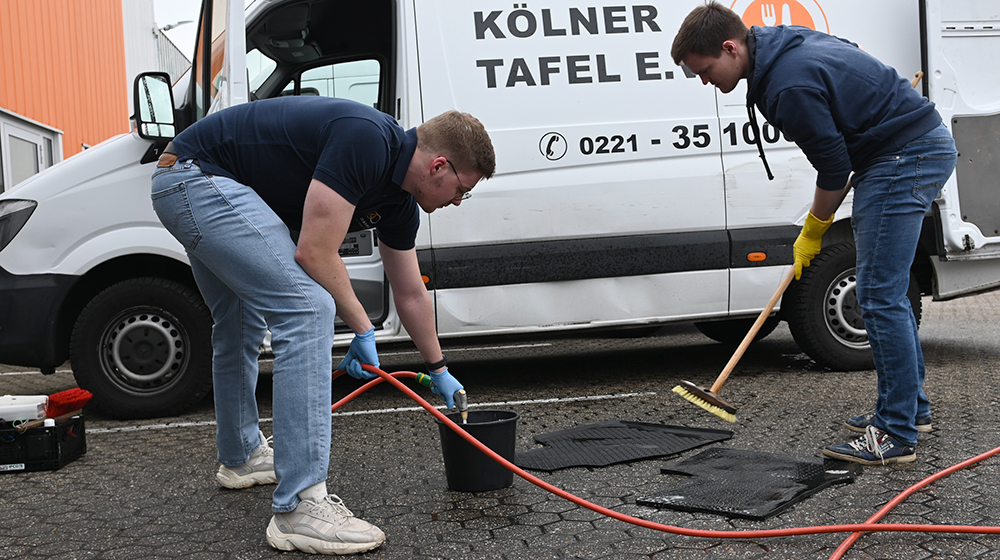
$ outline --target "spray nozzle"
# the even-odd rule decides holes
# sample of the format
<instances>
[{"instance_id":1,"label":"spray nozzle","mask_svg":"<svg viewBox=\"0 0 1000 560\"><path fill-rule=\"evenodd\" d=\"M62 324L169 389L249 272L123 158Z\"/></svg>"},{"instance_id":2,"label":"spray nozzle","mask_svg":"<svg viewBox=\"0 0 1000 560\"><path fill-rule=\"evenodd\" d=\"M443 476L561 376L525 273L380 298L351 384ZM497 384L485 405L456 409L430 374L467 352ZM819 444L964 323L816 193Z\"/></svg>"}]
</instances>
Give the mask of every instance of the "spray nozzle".
<instances>
[{"instance_id":1,"label":"spray nozzle","mask_svg":"<svg viewBox=\"0 0 1000 560\"><path fill-rule=\"evenodd\" d=\"M455 406L461 414L462 422L463 424L467 423L468 415L468 400L466 391L463 388L454 393L453 397ZM433 389L435 386L430 375L422 373L418 373L415 380L420 384Z\"/></svg>"}]
</instances>

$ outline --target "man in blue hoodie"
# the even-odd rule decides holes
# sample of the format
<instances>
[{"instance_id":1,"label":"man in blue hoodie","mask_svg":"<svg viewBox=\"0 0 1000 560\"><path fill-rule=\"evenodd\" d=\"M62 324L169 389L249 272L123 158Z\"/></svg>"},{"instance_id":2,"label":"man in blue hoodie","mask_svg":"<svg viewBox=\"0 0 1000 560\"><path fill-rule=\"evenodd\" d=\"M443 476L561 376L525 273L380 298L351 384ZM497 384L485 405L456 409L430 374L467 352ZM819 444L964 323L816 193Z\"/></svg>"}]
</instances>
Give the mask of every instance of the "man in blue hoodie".
<instances>
[{"instance_id":1,"label":"man in blue hoodie","mask_svg":"<svg viewBox=\"0 0 1000 560\"><path fill-rule=\"evenodd\" d=\"M933 104L918 94L906 79L849 41L801 27L747 27L736 13L712 1L688 14L673 43L672 59L728 94L742 78L748 81L747 105L752 127L757 129L754 108L800 147L817 172L814 200L794 249L796 279L821 250L821 240L849 190L854 187L852 222L857 252L857 291L878 375L878 395L874 412L847 419L847 428L865 434L854 442L823 448L825 456L871 465L913 462L918 432L930 430L930 406L922 387L925 371L914 315L906 295L912 264L925 213L955 168L957 155L954 142ZM758 149L764 158L757 132Z\"/></svg>"}]
</instances>

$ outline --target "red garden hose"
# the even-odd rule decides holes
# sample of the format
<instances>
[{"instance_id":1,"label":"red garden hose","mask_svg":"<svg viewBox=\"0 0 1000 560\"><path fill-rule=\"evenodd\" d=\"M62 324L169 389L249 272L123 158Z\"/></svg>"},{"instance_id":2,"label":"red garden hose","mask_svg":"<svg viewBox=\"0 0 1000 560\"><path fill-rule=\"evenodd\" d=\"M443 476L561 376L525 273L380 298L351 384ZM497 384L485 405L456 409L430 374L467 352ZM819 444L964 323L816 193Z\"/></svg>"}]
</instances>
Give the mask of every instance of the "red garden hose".
<instances>
[{"instance_id":1,"label":"red garden hose","mask_svg":"<svg viewBox=\"0 0 1000 560\"><path fill-rule=\"evenodd\" d=\"M852 533L831 556L831 560L839 559L863 532L877 531L906 532L1000 534L1000 527L993 526L931 525L907 524L880 524L875 522L904 499L919 489L945 476L1000 452L1000 447L964 461L940 472L912 486L888 503L866 522L859 524L829 525L780 529L731 531L689 529L654 522L624 514L595 504L552 485L521 469L477 440L445 415L396 378L417 376L415 372L401 371L390 374L370 365L362 365L363 369L378 376L333 405L332 410L337 409L368 389L384 381L389 382L412 399L472 445L522 478L549 492L576 504L606 516L639 526L679 535L707 538L765 538L827 533ZM333 374L335 378L345 372L339 370Z\"/></svg>"}]
</instances>

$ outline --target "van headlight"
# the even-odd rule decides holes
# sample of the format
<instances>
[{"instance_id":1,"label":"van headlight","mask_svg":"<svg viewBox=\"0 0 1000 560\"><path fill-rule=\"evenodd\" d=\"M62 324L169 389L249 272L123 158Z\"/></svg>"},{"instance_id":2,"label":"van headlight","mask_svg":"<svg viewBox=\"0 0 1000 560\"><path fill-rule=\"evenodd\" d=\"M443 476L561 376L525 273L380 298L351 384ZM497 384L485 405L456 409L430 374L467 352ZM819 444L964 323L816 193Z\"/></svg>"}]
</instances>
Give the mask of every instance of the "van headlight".
<instances>
[{"instance_id":1,"label":"van headlight","mask_svg":"<svg viewBox=\"0 0 1000 560\"><path fill-rule=\"evenodd\" d=\"M0 201L0 251L2 251L13 239L23 227L37 206L37 202L31 200L11 199Z\"/></svg>"}]
</instances>

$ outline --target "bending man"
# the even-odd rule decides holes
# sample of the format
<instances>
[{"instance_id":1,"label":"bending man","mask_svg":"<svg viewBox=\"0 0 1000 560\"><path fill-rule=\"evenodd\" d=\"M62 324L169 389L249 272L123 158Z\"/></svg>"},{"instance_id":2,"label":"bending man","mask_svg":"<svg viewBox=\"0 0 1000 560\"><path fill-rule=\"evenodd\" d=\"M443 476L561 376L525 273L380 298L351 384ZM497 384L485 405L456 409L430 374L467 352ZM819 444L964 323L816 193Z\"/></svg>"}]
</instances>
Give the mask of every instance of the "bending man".
<instances>
[{"instance_id":1,"label":"bending man","mask_svg":"<svg viewBox=\"0 0 1000 560\"><path fill-rule=\"evenodd\" d=\"M419 272L415 243L421 209L429 213L450 205L459 206L479 181L492 175L496 166L492 144L482 124L470 115L450 110L415 129L403 130L392 117L357 102L327 98L287 97L253 102L226 109L196 122L173 140L158 164L152 180L152 203L161 221L186 249L197 284L213 315L213 368L220 483L233 489L277 481L266 538L274 548L334 554L360 553L379 546L386 537L380 529L355 517L326 487L331 445L331 380L335 313L354 331L355 336L340 368L361 379L373 377L360 364L379 365L372 324L354 292L339 250L347 232L375 227L385 271L400 319L428 366L437 391L450 408L461 385L449 372L437 339L432 304ZM274 355L273 389L274 451L259 430L256 396L258 348L270 328Z\"/></svg>"},{"instance_id":2,"label":"bending man","mask_svg":"<svg viewBox=\"0 0 1000 560\"><path fill-rule=\"evenodd\" d=\"M918 94L906 79L850 42L802 27L747 27L737 14L713 1L690 12L673 42L672 59L728 94L742 78L748 81L747 103L751 124L756 129L755 109L799 146L818 173L813 203L794 247L796 279L821 249L821 239L850 188L854 188L852 219L857 255L857 292L878 375L878 393L874 412L847 419L848 428L865 434L854 442L824 448L825 456L872 465L915 461L918 431L930 430L930 405L922 387L925 373L916 321L906 295L913 261L925 213L955 168L957 155L954 142L933 104Z\"/></svg>"}]
</instances>

